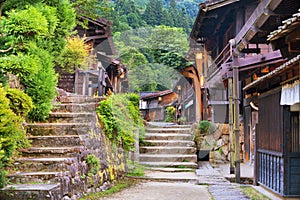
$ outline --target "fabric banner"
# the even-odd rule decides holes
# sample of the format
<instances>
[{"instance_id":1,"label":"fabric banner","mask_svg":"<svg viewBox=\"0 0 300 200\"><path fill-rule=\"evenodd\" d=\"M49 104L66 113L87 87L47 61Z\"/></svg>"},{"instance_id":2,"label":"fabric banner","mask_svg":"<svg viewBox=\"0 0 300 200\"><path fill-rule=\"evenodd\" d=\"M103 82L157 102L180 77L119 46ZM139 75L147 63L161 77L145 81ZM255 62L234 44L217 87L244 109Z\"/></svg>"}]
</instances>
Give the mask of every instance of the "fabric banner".
<instances>
[{"instance_id":1,"label":"fabric banner","mask_svg":"<svg viewBox=\"0 0 300 200\"><path fill-rule=\"evenodd\" d=\"M282 87L281 96L280 106L281 105L293 105L300 102L300 81L298 80L291 84L287 84Z\"/></svg>"}]
</instances>

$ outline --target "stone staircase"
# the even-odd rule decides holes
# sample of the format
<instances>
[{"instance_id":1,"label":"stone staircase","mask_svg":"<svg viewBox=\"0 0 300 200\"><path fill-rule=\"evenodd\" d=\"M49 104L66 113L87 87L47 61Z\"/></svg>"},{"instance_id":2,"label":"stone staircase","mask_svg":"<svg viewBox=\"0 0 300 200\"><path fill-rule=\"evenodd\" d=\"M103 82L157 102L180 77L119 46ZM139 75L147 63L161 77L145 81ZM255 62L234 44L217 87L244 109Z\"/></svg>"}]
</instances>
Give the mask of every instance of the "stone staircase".
<instances>
[{"instance_id":1,"label":"stone staircase","mask_svg":"<svg viewBox=\"0 0 300 200\"><path fill-rule=\"evenodd\" d=\"M86 180L83 175L87 174L88 167L84 159L87 154L92 142L90 135L96 124L96 116L95 109L100 99L83 96L60 96L46 123L35 123L26 125L28 139L31 141L32 147L22 150L22 157L16 160L13 167L13 173L9 175L9 180L11 184L5 188L0 193L0 199L37 199L41 200L48 199L54 200L61 199L78 199L86 188Z\"/></svg>"},{"instance_id":2,"label":"stone staircase","mask_svg":"<svg viewBox=\"0 0 300 200\"><path fill-rule=\"evenodd\" d=\"M178 125L163 123L148 123L146 130L145 139L145 145L140 147L140 163L149 167L153 170L172 172L189 171L197 167L197 160L195 144L193 140L194 136L191 132L191 126L187 125Z\"/></svg>"}]
</instances>

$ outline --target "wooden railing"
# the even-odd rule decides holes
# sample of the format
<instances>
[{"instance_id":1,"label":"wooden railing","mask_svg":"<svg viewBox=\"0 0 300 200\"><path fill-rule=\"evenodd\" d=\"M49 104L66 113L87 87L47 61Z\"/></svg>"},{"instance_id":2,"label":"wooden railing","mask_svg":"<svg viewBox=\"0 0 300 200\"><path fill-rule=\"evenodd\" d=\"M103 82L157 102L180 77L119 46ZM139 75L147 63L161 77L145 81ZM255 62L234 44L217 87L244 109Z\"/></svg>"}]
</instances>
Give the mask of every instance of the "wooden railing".
<instances>
[{"instance_id":1,"label":"wooden railing","mask_svg":"<svg viewBox=\"0 0 300 200\"><path fill-rule=\"evenodd\" d=\"M75 83L75 92L79 94L91 96L93 96L97 90L98 96L99 96L103 95L105 91L105 85L106 87L105 78L105 70L103 67L99 67L98 70L79 70L76 72Z\"/></svg>"},{"instance_id":2,"label":"wooden railing","mask_svg":"<svg viewBox=\"0 0 300 200\"><path fill-rule=\"evenodd\" d=\"M283 183L284 179L283 168L283 163L284 161L281 153L274 152L260 149L258 151L258 182L263 185L267 187L277 193L283 193Z\"/></svg>"},{"instance_id":3,"label":"wooden railing","mask_svg":"<svg viewBox=\"0 0 300 200\"><path fill-rule=\"evenodd\" d=\"M208 78L213 76L220 68L222 64L227 62L231 57L231 53L230 44L228 43L223 49L219 55L214 59L212 64L209 66L208 67L207 72L207 76Z\"/></svg>"}]
</instances>

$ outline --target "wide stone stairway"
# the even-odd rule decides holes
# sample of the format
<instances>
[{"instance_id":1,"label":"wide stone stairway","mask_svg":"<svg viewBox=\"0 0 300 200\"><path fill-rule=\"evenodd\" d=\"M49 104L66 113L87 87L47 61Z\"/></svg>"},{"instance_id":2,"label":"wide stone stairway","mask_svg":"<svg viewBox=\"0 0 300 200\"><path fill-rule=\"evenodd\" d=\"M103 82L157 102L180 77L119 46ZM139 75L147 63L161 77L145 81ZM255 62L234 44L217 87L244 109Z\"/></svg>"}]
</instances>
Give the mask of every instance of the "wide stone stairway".
<instances>
[{"instance_id":1,"label":"wide stone stairway","mask_svg":"<svg viewBox=\"0 0 300 200\"><path fill-rule=\"evenodd\" d=\"M80 96L61 96L58 100L47 122L45 123L35 123L26 125L28 138L31 142L32 146L26 149L23 149L21 157L16 160L9 175L9 180L11 184L0 193L0 199L62 199L63 196L76 197L76 194L83 190L83 184L80 176L86 172L87 168L85 162L80 162L85 150L86 145L85 139L89 137L90 130L96 124L96 117L95 108L100 99L95 99L90 97Z\"/></svg>"},{"instance_id":2,"label":"wide stone stairway","mask_svg":"<svg viewBox=\"0 0 300 200\"><path fill-rule=\"evenodd\" d=\"M140 163L149 167L153 170L163 171L170 172L190 171L195 168L197 168L197 160L196 151L193 132L192 134L190 125L177 125L165 123L148 123L146 130L145 139L145 145L140 147Z\"/></svg>"}]
</instances>

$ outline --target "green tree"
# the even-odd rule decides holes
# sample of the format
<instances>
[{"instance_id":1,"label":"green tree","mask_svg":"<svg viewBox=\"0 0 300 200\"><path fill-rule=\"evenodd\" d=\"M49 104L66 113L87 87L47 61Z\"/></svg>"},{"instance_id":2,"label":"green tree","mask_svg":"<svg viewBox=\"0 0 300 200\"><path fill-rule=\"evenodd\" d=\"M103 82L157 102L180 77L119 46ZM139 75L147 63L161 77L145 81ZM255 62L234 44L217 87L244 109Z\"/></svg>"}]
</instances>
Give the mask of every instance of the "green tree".
<instances>
[{"instance_id":1,"label":"green tree","mask_svg":"<svg viewBox=\"0 0 300 200\"><path fill-rule=\"evenodd\" d=\"M147 23L147 24L152 26L161 25L161 22L163 18L163 6L161 0L152 0L154 1L149 1L147 5L146 9L144 13L143 18Z\"/></svg>"}]
</instances>

